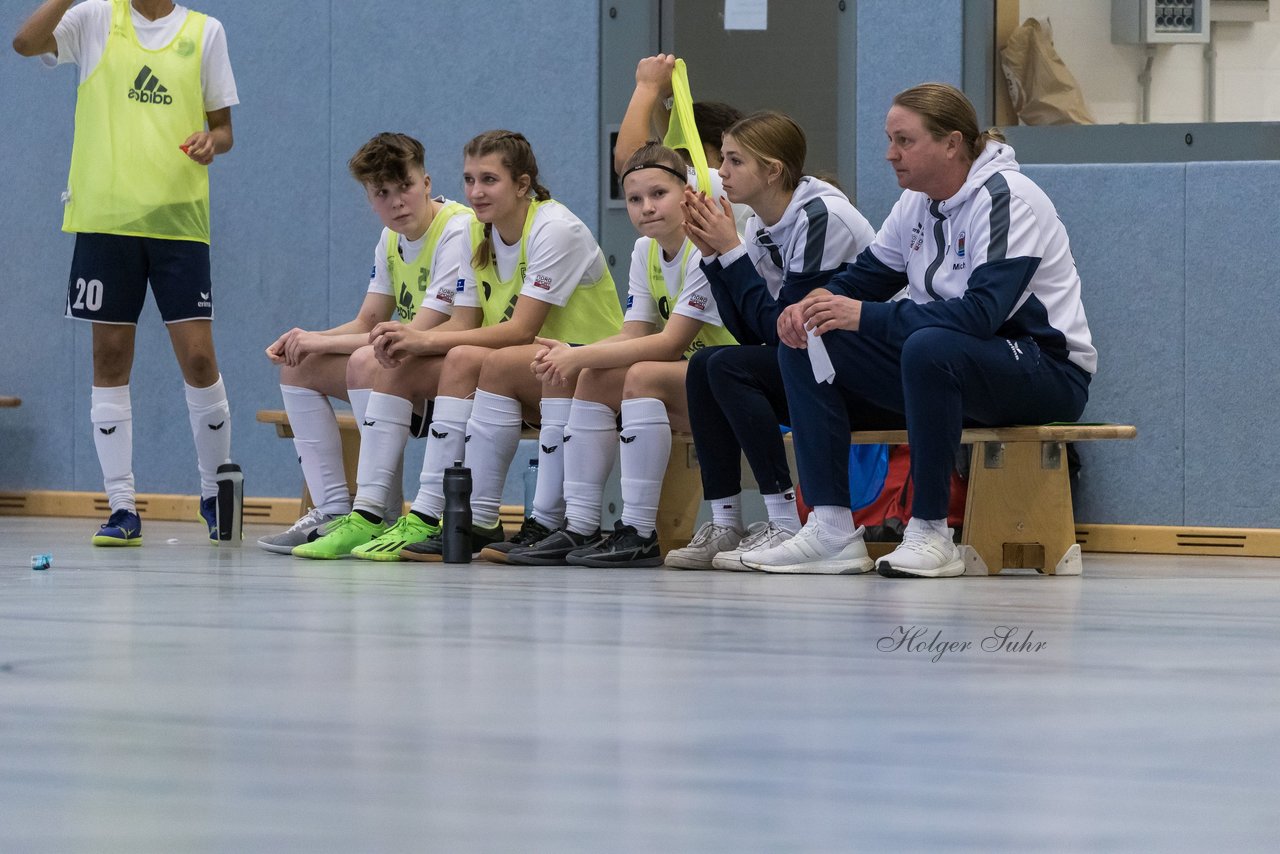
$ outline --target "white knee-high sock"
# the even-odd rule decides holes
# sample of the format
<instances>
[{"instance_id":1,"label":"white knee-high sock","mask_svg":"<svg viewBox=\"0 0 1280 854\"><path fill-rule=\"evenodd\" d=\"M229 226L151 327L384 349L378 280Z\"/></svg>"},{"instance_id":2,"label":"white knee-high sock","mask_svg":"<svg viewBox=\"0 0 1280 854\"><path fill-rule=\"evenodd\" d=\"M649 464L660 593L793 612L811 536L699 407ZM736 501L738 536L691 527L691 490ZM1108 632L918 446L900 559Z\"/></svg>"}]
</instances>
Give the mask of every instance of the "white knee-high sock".
<instances>
[{"instance_id":1,"label":"white knee-high sock","mask_svg":"<svg viewBox=\"0 0 1280 854\"><path fill-rule=\"evenodd\" d=\"M212 385L204 388L197 388L184 383L186 396L201 482L201 496L206 498L217 495L216 471L218 466L230 461L231 439L231 423L229 406L222 376Z\"/></svg>"},{"instance_id":2,"label":"white knee-high sock","mask_svg":"<svg viewBox=\"0 0 1280 854\"><path fill-rule=\"evenodd\" d=\"M467 428L470 444L467 462L472 471L473 489L471 504L474 525L478 527L490 527L498 522L500 503L506 475L520 438L522 407L518 400L478 389L475 398L475 404Z\"/></svg>"},{"instance_id":3,"label":"white knee-high sock","mask_svg":"<svg viewBox=\"0 0 1280 854\"><path fill-rule=\"evenodd\" d=\"M539 434L538 471L536 491L531 515L536 521L550 529L556 529L564 524L565 505L564 488L564 436L573 403L572 398L546 398L541 401L541 426Z\"/></svg>"},{"instance_id":4,"label":"white knee-high sock","mask_svg":"<svg viewBox=\"0 0 1280 854\"><path fill-rule=\"evenodd\" d=\"M605 404L574 399L564 435L564 492L566 500L566 523L570 531L581 534L593 533L600 528L604 485L613 467L618 447L615 410Z\"/></svg>"},{"instance_id":5,"label":"white knee-high sock","mask_svg":"<svg viewBox=\"0 0 1280 854\"><path fill-rule=\"evenodd\" d=\"M359 389L348 389L348 397L357 426L359 430L363 430L363 422L366 417L369 400L373 389L365 388Z\"/></svg>"},{"instance_id":6,"label":"white knee-high sock","mask_svg":"<svg viewBox=\"0 0 1280 854\"><path fill-rule=\"evenodd\" d=\"M361 434L361 444L357 475L357 493L352 508L382 518L386 508L391 483L399 471L408 435L413 406L409 400L389 394L374 392L370 397Z\"/></svg>"},{"instance_id":7,"label":"white knee-high sock","mask_svg":"<svg viewBox=\"0 0 1280 854\"><path fill-rule=\"evenodd\" d=\"M132 424L130 386L116 387L93 387L91 393L91 418L96 451L103 474L105 491L112 511L123 509L136 512L134 476L132 470Z\"/></svg>"},{"instance_id":8,"label":"white knee-high sock","mask_svg":"<svg viewBox=\"0 0 1280 854\"><path fill-rule=\"evenodd\" d=\"M641 536L648 536L655 530L662 484L670 453L672 442L669 418L663 401L652 398L638 398L622 401L622 429L620 434L621 490L623 503L622 524L634 526Z\"/></svg>"},{"instance_id":9,"label":"white knee-high sock","mask_svg":"<svg viewBox=\"0 0 1280 854\"><path fill-rule=\"evenodd\" d=\"M322 512L334 515L346 515L352 507L343 466L341 439L333 409L327 396L315 390L282 384L280 387L285 408L294 436L294 444L313 503Z\"/></svg>"},{"instance_id":10,"label":"white knee-high sock","mask_svg":"<svg viewBox=\"0 0 1280 854\"><path fill-rule=\"evenodd\" d=\"M761 495L766 507L768 519L787 532L794 534L801 529L794 489L788 489L781 493Z\"/></svg>"},{"instance_id":11,"label":"white knee-high sock","mask_svg":"<svg viewBox=\"0 0 1280 854\"><path fill-rule=\"evenodd\" d=\"M419 481L420 487L411 509L427 516L439 518L444 508L443 483L444 470L458 460L466 460L466 443L467 423L471 415L474 404L472 400L439 395L435 400L432 421L429 427L425 452Z\"/></svg>"}]
</instances>

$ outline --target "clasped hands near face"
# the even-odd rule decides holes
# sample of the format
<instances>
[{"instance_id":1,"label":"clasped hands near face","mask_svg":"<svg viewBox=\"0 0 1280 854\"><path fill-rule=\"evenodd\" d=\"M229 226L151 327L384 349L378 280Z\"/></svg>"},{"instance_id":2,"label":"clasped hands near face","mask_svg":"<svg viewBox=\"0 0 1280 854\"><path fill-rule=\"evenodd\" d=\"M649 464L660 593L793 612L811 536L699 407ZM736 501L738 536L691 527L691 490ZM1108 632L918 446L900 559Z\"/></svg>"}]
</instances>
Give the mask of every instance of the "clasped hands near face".
<instances>
[{"instance_id":1,"label":"clasped hands near face","mask_svg":"<svg viewBox=\"0 0 1280 854\"><path fill-rule=\"evenodd\" d=\"M862 301L834 294L821 287L812 291L801 301L785 308L778 318L777 329L780 339L784 345L799 349L806 349L808 340L806 332L810 331L815 335L820 336L832 330L842 330L855 331L859 330Z\"/></svg>"}]
</instances>

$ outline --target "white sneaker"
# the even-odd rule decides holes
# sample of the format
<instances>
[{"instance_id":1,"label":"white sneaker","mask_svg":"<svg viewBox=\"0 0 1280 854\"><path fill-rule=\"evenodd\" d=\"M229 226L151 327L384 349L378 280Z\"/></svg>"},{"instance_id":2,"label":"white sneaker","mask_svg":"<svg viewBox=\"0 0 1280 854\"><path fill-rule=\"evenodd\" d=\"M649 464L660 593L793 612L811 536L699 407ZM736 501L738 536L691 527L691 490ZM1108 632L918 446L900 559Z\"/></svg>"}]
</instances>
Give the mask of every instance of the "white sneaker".
<instances>
[{"instance_id":1,"label":"white sneaker","mask_svg":"<svg viewBox=\"0 0 1280 854\"><path fill-rule=\"evenodd\" d=\"M771 548L781 544L793 535L771 520L752 524L736 548L721 552L712 559L712 566L716 569L735 571L753 571L752 567L746 566L742 561L742 556L748 552Z\"/></svg>"},{"instance_id":2,"label":"white sneaker","mask_svg":"<svg viewBox=\"0 0 1280 854\"><path fill-rule=\"evenodd\" d=\"M899 578L926 577L954 577L964 574L965 566L960 551L951 539L952 531L947 527L944 534L912 518L905 529L902 542L895 550L878 561L877 570L881 576Z\"/></svg>"},{"instance_id":3,"label":"white sneaker","mask_svg":"<svg viewBox=\"0 0 1280 854\"><path fill-rule=\"evenodd\" d=\"M313 508L286 531L280 533L263 537L258 540L258 545L266 551L281 554L291 554L292 549L324 534L322 527L331 521L342 516L323 513L317 508ZM311 536L312 532L316 532L315 537Z\"/></svg>"},{"instance_id":4,"label":"white sneaker","mask_svg":"<svg viewBox=\"0 0 1280 854\"><path fill-rule=\"evenodd\" d=\"M809 521L796 535L776 546L746 553L740 558L745 566L772 573L839 574L856 574L868 572L873 568L873 562L869 556L863 538L863 527L857 529L854 540L838 551L833 552L818 539L818 523L816 515L811 515Z\"/></svg>"},{"instance_id":5,"label":"white sneaker","mask_svg":"<svg viewBox=\"0 0 1280 854\"><path fill-rule=\"evenodd\" d=\"M728 526L717 525L711 521L702 525L694 535L688 546L668 552L664 559L664 563L667 567L681 569L704 570L712 568L713 560L719 553L738 546L744 535L742 531Z\"/></svg>"}]
</instances>

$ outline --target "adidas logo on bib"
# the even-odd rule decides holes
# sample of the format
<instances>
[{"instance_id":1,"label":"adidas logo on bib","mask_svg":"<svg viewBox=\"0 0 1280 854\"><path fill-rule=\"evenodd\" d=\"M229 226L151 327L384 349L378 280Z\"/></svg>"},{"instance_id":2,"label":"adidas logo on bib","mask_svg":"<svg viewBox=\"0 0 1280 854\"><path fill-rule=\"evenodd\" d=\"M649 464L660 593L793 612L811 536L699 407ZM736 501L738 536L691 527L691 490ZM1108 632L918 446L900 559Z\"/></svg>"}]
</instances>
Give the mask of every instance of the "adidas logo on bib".
<instances>
[{"instance_id":1,"label":"adidas logo on bib","mask_svg":"<svg viewBox=\"0 0 1280 854\"><path fill-rule=\"evenodd\" d=\"M148 66L144 65L135 79L133 86L130 90L128 96L130 100L135 100L143 104L169 105L173 104L173 98Z\"/></svg>"}]
</instances>

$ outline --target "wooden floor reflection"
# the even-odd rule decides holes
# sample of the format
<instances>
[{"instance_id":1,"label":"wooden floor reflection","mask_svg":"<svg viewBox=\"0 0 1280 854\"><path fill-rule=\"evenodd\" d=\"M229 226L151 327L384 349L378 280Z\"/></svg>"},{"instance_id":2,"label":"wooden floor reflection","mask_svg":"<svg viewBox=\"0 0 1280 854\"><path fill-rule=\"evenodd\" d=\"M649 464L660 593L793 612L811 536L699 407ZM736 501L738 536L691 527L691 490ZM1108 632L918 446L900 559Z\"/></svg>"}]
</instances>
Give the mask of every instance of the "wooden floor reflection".
<instances>
[{"instance_id":1,"label":"wooden floor reflection","mask_svg":"<svg viewBox=\"0 0 1280 854\"><path fill-rule=\"evenodd\" d=\"M92 549L92 521L0 518L0 852L556 852L1057 850L1272 851L1280 834L1280 560L1086 555L1083 578L1022 575L933 581L638 570L308 562L245 548L211 549L195 524L149 523L143 549ZM31 571L30 554L52 552L49 571Z\"/></svg>"}]
</instances>

